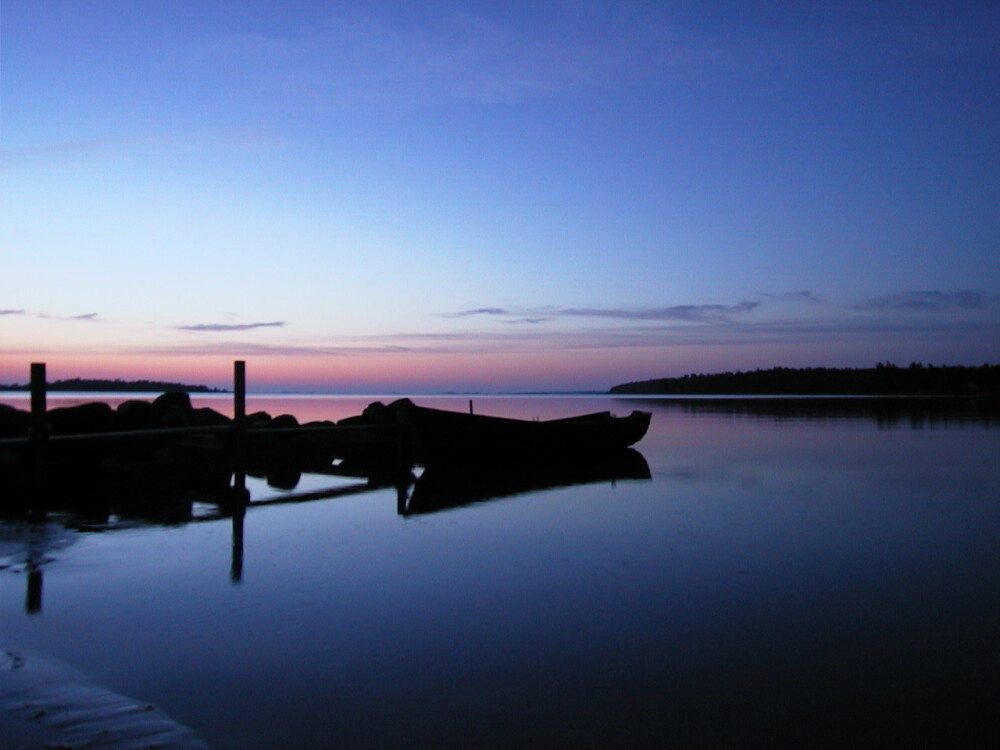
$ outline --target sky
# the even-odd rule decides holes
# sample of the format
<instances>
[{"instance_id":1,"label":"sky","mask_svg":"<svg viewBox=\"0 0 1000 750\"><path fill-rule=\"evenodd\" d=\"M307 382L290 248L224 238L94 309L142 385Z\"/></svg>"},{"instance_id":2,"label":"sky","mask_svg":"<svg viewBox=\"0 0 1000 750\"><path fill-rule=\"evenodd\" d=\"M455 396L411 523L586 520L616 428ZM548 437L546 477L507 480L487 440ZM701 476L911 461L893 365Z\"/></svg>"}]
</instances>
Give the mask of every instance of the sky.
<instances>
[{"instance_id":1,"label":"sky","mask_svg":"<svg viewBox=\"0 0 1000 750\"><path fill-rule=\"evenodd\" d=\"M27 382L30 362L46 362L50 379L89 377L161 379L226 386L235 360L245 360L250 390L376 393L455 391L604 390L618 383L695 373L782 367L873 367L877 362L967 364L1000 363L1000 4L993 2L600 2L335 2L232 0L1 0L0 16L0 383Z\"/></svg>"}]
</instances>

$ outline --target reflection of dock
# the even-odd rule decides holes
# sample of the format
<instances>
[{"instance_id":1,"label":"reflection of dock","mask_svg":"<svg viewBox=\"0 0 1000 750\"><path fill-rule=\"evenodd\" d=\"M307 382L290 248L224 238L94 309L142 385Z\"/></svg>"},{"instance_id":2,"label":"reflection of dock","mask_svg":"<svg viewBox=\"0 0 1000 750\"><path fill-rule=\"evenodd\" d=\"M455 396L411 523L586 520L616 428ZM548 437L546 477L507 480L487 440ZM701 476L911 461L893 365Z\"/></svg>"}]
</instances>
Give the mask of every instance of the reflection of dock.
<instances>
[{"instance_id":1,"label":"reflection of dock","mask_svg":"<svg viewBox=\"0 0 1000 750\"><path fill-rule=\"evenodd\" d=\"M212 509L195 515L189 495L175 504L184 512L184 517L165 520L168 524L216 522L229 518L232 524L230 578L235 585L243 581L246 513L256 508L356 496L373 492L395 491L397 513L401 516L427 514L545 490L624 480L648 480L652 476L645 458L636 450L626 449L602 457L588 456L586 460L563 457L543 461L438 463L424 467L418 478L412 464L393 464L375 463L367 466L343 462L317 474L358 480L326 489L296 492L297 476L275 495L254 500L247 489L232 488L222 495L200 498ZM15 546L23 544L23 553L18 555L26 580L25 610L29 615L42 612L43 564L53 561L47 551L67 542L63 536L53 543L45 530L56 525L49 525L27 524L20 542L15 541ZM112 532L118 529L135 529L135 521L115 522L110 518L99 522L83 520L66 522L67 527L79 531Z\"/></svg>"}]
</instances>

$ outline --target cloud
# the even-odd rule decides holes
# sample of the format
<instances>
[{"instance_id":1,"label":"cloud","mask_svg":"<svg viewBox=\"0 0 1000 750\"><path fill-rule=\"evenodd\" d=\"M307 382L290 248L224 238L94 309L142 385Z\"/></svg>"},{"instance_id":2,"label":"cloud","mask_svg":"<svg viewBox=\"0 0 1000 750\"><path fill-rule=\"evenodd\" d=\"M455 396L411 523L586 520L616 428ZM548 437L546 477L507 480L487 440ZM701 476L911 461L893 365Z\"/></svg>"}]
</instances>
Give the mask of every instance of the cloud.
<instances>
[{"instance_id":1,"label":"cloud","mask_svg":"<svg viewBox=\"0 0 1000 750\"><path fill-rule=\"evenodd\" d=\"M259 356L279 357L344 358L375 356L474 356L478 354L528 356L536 353L564 351L605 353L617 350L669 351L678 347L725 347L746 351L747 347L794 346L842 348L856 344L887 352L887 347L908 346L916 353L913 358L976 360L994 355L981 353L990 342L1000 339L1000 320L971 320L947 316L845 315L843 309L823 318L775 321L718 321L694 325L678 325L672 320L638 324L630 319L619 319L616 325L597 321L567 330L556 327L529 325L493 327L487 330L417 331L258 343L204 338L160 346L108 344L86 345L89 354L102 353L136 356L193 356L243 358ZM37 356L37 351L5 350L9 354Z\"/></svg>"},{"instance_id":2,"label":"cloud","mask_svg":"<svg viewBox=\"0 0 1000 750\"><path fill-rule=\"evenodd\" d=\"M286 321L275 321L273 322L263 322L244 324L199 324L175 326L177 330L208 332L242 331L270 327L285 327Z\"/></svg>"},{"instance_id":3,"label":"cloud","mask_svg":"<svg viewBox=\"0 0 1000 750\"><path fill-rule=\"evenodd\" d=\"M4 310L0 310L0 315L21 315L25 314L25 310L21 309L6 309Z\"/></svg>"},{"instance_id":4,"label":"cloud","mask_svg":"<svg viewBox=\"0 0 1000 750\"><path fill-rule=\"evenodd\" d=\"M799 302L815 303L819 304L825 301L809 290L802 290L796 291L777 293L772 293L762 292L761 296L780 301Z\"/></svg>"},{"instance_id":5,"label":"cloud","mask_svg":"<svg viewBox=\"0 0 1000 750\"><path fill-rule=\"evenodd\" d=\"M584 317L639 321L670 321L696 323L712 323L727 322L732 315L741 315L751 312L762 303L755 301L742 301L734 305L712 304L688 305L678 305L659 308L637 308L633 309L611 308L587 308L549 307L522 309L488 308L479 308L444 314L444 317L464 317L480 315L499 316L517 316L518 322L541 323L556 317Z\"/></svg>"},{"instance_id":6,"label":"cloud","mask_svg":"<svg viewBox=\"0 0 1000 750\"><path fill-rule=\"evenodd\" d=\"M853 305L852 309L885 312L910 311L919 312L937 312L953 310L979 310L992 309L998 306L1000 295L981 291L969 290L947 291L911 291L900 293L888 294L867 298Z\"/></svg>"},{"instance_id":7,"label":"cloud","mask_svg":"<svg viewBox=\"0 0 1000 750\"><path fill-rule=\"evenodd\" d=\"M41 319L52 320L90 321L98 322L98 313L94 312L89 313L72 315L55 315L44 313L34 313L34 316Z\"/></svg>"},{"instance_id":8,"label":"cloud","mask_svg":"<svg viewBox=\"0 0 1000 750\"><path fill-rule=\"evenodd\" d=\"M494 307L488 308L480 308L461 311L453 313L447 313L442 316L446 317L464 317L480 315L508 315L513 313L505 309Z\"/></svg>"},{"instance_id":9,"label":"cloud","mask_svg":"<svg viewBox=\"0 0 1000 750\"><path fill-rule=\"evenodd\" d=\"M732 315L738 315L751 312L761 304L755 301L742 301L734 305L711 304L691 305L678 305L662 308L637 309L633 310L590 308L566 308L559 313L566 316L609 318L642 321L714 322L724 322Z\"/></svg>"}]
</instances>

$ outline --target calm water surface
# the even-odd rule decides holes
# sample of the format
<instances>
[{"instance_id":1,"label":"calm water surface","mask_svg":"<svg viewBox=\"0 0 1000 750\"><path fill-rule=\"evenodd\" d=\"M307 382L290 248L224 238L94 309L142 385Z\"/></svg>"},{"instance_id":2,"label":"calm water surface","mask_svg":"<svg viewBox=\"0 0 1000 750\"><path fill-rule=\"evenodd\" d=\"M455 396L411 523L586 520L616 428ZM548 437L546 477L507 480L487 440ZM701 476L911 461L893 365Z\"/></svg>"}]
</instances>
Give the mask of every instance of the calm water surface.
<instances>
[{"instance_id":1,"label":"calm water surface","mask_svg":"<svg viewBox=\"0 0 1000 750\"><path fill-rule=\"evenodd\" d=\"M234 559L234 523L228 519L91 532L19 528L0 538L0 644L61 659L112 690L157 705L215 748L642 746L712 747L841 745L866 739L891 747L997 747L1000 664L1000 433L994 421L944 418L888 421L858 415L793 417L604 398L476 398L476 412L543 418L607 409L623 414L636 407L654 411L650 432L638 446L652 478L610 480L524 493L426 515L398 515L396 490L388 489L303 503L250 508L242 526L242 559ZM302 421L356 415L371 398L252 399L248 408L296 414ZM44 586L28 607L25 559L43 560ZM351 480L306 476L295 491L325 489ZM283 494L259 479L251 487L255 501ZM423 399L417 402L467 410L468 399ZM223 398L202 397L195 404L228 409Z\"/></svg>"}]
</instances>

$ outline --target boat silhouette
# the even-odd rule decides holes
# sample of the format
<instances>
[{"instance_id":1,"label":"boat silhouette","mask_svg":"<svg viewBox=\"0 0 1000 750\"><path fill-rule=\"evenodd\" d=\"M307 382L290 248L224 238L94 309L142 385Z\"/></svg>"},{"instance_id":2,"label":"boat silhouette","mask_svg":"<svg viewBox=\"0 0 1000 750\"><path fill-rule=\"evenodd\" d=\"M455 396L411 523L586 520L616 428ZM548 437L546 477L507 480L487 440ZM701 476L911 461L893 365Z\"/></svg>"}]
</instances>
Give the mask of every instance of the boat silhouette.
<instances>
[{"instance_id":1,"label":"boat silhouette","mask_svg":"<svg viewBox=\"0 0 1000 750\"><path fill-rule=\"evenodd\" d=\"M599 455L622 450L639 442L645 435L650 423L651 412L636 410L624 417L616 417L607 411L551 420L526 420L476 414L468 413L418 406L408 399L401 399L389 404L388 410L398 422L410 427L417 450L430 460L472 456L485 458L498 456L536 459L541 457Z\"/></svg>"},{"instance_id":2,"label":"boat silhouette","mask_svg":"<svg viewBox=\"0 0 1000 750\"><path fill-rule=\"evenodd\" d=\"M635 450L625 448L599 456L565 456L515 462L486 460L470 461L445 460L429 463L406 497L400 496L397 511L404 516L427 514L549 489L622 480L651 480L650 468L642 454Z\"/></svg>"}]
</instances>

